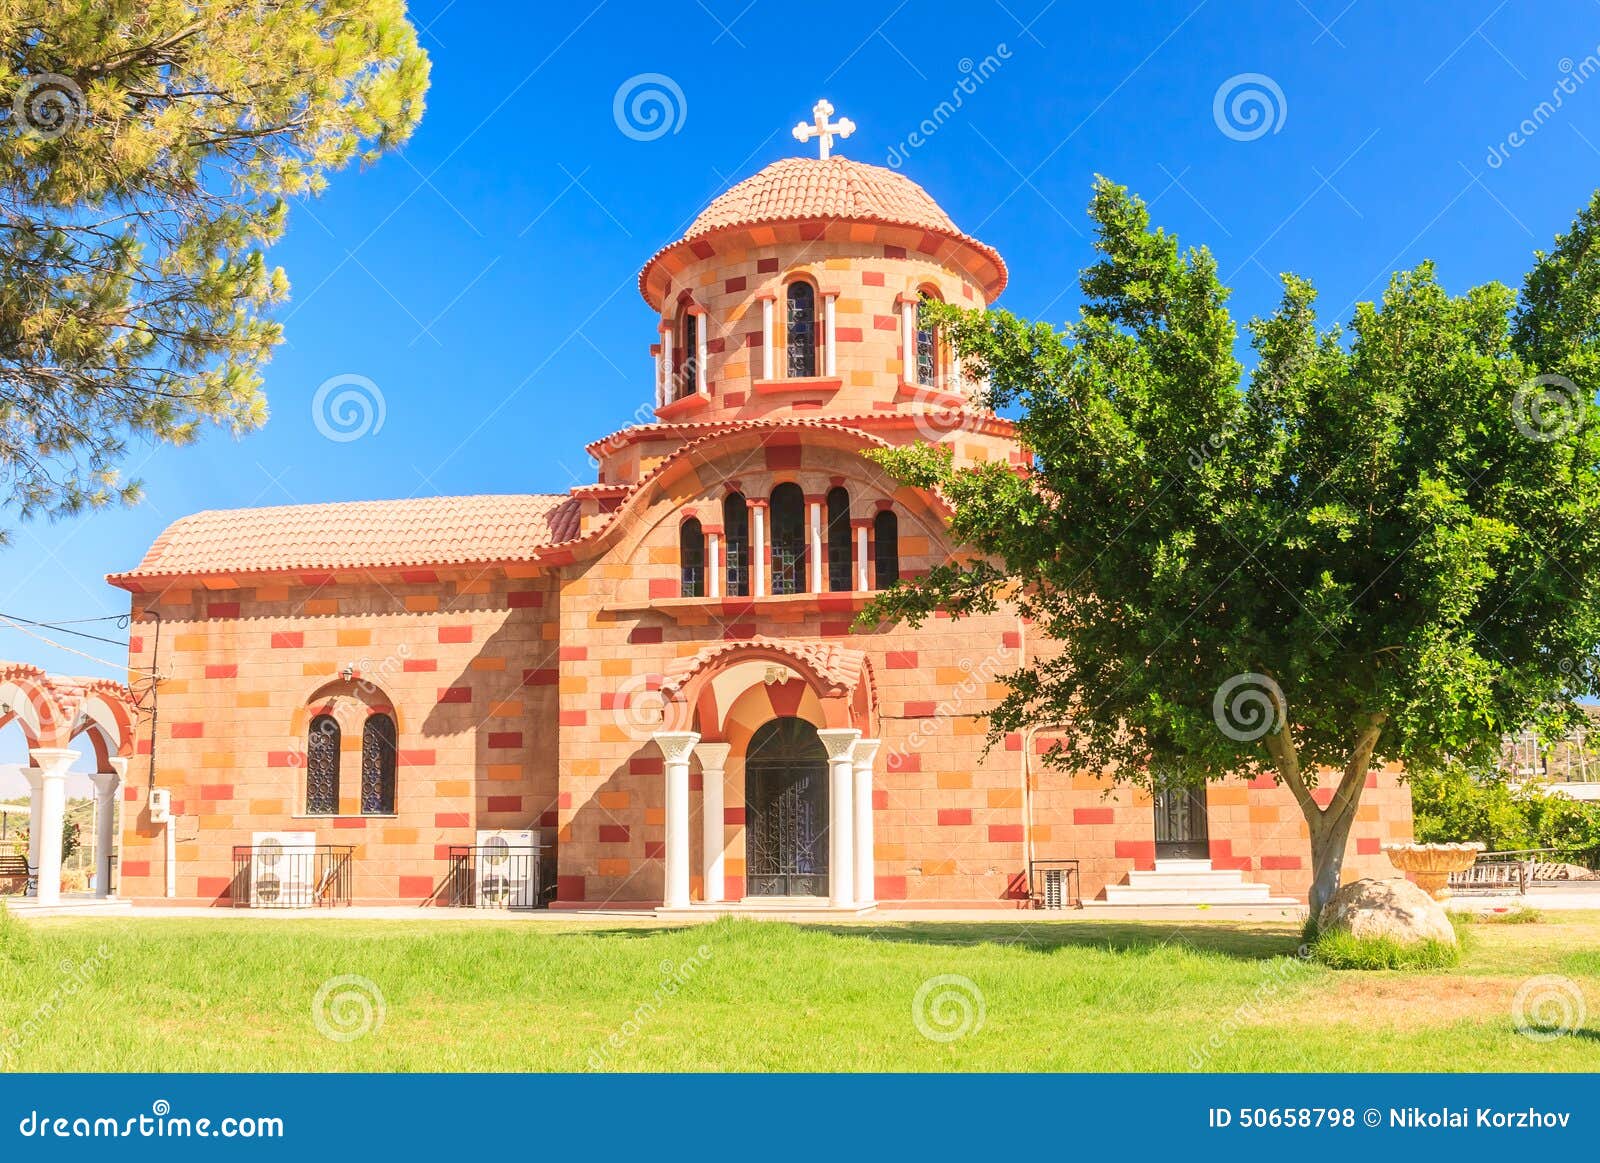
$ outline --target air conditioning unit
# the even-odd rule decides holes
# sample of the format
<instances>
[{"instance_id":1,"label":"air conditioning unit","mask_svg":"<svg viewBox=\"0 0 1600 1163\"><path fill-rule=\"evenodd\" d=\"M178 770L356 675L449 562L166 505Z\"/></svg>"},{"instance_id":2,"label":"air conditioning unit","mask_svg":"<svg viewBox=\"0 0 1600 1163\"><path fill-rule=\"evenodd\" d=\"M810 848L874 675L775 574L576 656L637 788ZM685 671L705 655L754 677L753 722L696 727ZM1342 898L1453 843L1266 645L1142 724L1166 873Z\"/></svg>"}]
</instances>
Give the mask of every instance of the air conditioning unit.
<instances>
[{"instance_id":1,"label":"air conditioning unit","mask_svg":"<svg viewBox=\"0 0 1600 1163\"><path fill-rule=\"evenodd\" d=\"M309 832L260 832L252 834L252 857L250 867L250 902L252 907L273 908L301 908L313 905L313 880L315 873L316 835Z\"/></svg>"},{"instance_id":2,"label":"air conditioning unit","mask_svg":"<svg viewBox=\"0 0 1600 1163\"><path fill-rule=\"evenodd\" d=\"M1061 868L1047 868L1042 870L1042 908L1049 910L1061 910L1067 908L1067 879L1066 870Z\"/></svg>"},{"instance_id":3,"label":"air conditioning unit","mask_svg":"<svg viewBox=\"0 0 1600 1163\"><path fill-rule=\"evenodd\" d=\"M481 830L477 835L475 906L481 909L531 909L537 907L537 834L532 830Z\"/></svg>"}]
</instances>

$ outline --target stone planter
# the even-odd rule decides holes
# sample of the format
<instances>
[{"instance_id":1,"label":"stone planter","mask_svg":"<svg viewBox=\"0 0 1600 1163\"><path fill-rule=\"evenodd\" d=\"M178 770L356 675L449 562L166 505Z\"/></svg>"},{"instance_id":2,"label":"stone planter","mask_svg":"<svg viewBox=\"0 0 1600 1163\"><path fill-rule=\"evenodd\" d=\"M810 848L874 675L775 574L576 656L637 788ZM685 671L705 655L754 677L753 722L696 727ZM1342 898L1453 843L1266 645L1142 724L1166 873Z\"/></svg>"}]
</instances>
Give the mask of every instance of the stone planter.
<instances>
[{"instance_id":1,"label":"stone planter","mask_svg":"<svg viewBox=\"0 0 1600 1163\"><path fill-rule=\"evenodd\" d=\"M1396 868L1413 876L1418 886L1436 900L1446 900L1452 895L1447 882L1450 874L1470 868L1486 846L1477 842L1445 844L1423 844L1413 843L1385 844L1382 849Z\"/></svg>"}]
</instances>

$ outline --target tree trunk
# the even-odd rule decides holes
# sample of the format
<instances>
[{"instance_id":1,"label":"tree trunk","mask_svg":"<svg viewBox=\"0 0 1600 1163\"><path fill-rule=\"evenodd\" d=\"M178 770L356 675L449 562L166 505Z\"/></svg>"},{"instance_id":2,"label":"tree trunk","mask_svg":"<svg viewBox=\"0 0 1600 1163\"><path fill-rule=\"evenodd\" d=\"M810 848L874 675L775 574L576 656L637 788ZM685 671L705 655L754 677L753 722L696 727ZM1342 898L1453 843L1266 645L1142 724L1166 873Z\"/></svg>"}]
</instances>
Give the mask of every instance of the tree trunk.
<instances>
[{"instance_id":1,"label":"tree trunk","mask_svg":"<svg viewBox=\"0 0 1600 1163\"><path fill-rule=\"evenodd\" d=\"M1337 816L1333 815L1333 805L1309 817L1312 876L1309 898L1310 917L1314 923L1319 917L1322 909L1340 887L1343 860L1359 797L1358 792L1351 800L1346 811ZM1365 771L1360 776L1364 785Z\"/></svg>"}]
</instances>

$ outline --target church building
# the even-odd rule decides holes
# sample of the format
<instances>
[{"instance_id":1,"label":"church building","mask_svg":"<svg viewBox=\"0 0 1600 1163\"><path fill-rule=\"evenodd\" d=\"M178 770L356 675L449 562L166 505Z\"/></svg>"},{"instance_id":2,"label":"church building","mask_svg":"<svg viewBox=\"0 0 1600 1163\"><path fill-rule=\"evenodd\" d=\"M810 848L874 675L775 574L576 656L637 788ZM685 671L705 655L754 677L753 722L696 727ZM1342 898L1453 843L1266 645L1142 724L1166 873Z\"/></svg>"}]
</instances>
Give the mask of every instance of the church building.
<instances>
[{"instance_id":1,"label":"church building","mask_svg":"<svg viewBox=\"0 0 1600 1163\"><path fill-rule=\"evenodd\" d=\"M367 904L482 903L459 880L488 847L512 835L536 849L537 902L556 908L662 907L668 914L727 909L1018 906L1037 903L1041 886L1092 903L1303 902L1310 878L1306 825L1286 788L1239 781L1158 797L1041 765L1047 735L1015 735L986 750L986 712L1003 693L1003 675L1050 646L1014 614L858 629L852 622L875 592L947 559L947 507L939 496L898 483L865 454L919 440L947 445L959 463L1028 463L1009 421L983 408L938 333L918 326L922 300L987 307L1006 289L1003 257L960 229L925 190L900 173L831 154L848 125L818 104L820 155L780 160L727 190L638 274L655 367L653 418L595 440L596 480L563 493L378 500L203 512L174 521L133 568L108 578L132 596L131 670L160 677L127 772L118 870L122 897L225 905L267 902L252 861L287 835L340 854L344 898ZM1394 875L1379 845L1411 838L1410 796L1389 770L1372 775L1350 842L1347 875Z\"/></svg>"}]
</instances>

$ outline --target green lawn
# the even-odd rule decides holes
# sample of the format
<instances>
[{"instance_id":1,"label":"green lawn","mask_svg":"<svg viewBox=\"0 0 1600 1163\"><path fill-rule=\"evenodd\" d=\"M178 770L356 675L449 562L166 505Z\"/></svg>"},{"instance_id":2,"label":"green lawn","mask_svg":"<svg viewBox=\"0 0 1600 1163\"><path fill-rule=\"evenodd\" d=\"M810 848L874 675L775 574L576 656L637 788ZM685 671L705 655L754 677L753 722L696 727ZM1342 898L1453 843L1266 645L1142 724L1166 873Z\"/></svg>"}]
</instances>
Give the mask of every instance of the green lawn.
<instances>
[{"instance_id":1,"label":"green lawn","mask_svg":"<svg viewBox=\"0 0 1600 1163\"><path fill-rule=\"evenodd\" d=\"M1592 1070L1600 1068L1600 914L1549 915L1539 924L1475 925L1461 966L1437 972L1338 973L1293 959L1299 936L1288 925L1104 923L1081 919L1020 924L904 923L817 927L740 920L677 928L578 920L541 923L182 920L0 922L0 1068L15 1070L1142 1070ZM1589 1022L1575 1034L1539 1042L1514 1030L1511 999L1525 979L1560 974L1586 995ZM319 988L339 977L359 977L354 996L325 1005L323 1027L352 1041L327 1037L312 1013ZM383 1022L361 1034L372 987L382 996Z\"/></svg>"}]
</instances>

